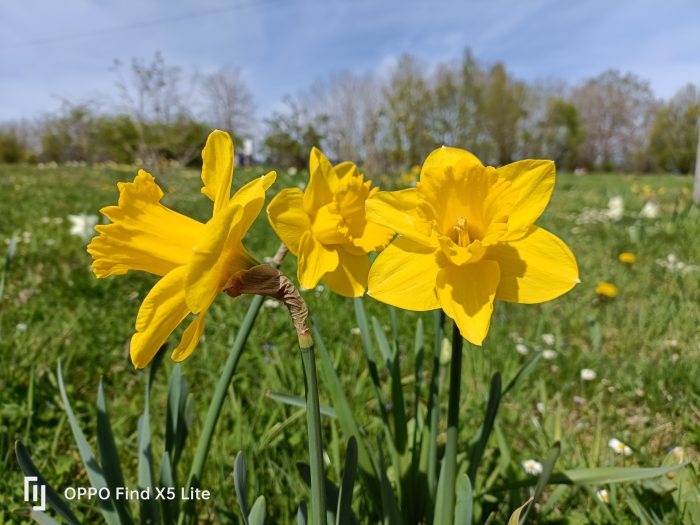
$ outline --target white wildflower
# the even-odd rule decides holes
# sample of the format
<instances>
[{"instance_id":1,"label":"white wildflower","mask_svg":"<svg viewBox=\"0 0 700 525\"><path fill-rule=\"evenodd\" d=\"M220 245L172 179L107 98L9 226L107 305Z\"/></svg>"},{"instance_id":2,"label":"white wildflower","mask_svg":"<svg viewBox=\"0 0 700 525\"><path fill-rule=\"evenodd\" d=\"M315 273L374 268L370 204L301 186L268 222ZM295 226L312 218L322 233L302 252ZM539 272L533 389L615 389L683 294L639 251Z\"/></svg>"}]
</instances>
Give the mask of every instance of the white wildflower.
<instances>
[{"instance_id":1,"label":"white wildflower","mask_svg":"<svg viewBox=\"0 0 700 525\"><path fill-rule=\"evenodd\" d=\"M609 502L609 494L607 490L605 489L601 489L596 492L596 497L603 503L608 504Z\"/></svg>"},{"instance_id":2,"label":"white wildflower","mask_svg":"<svg viewBox=\"0 0 700 525\"><path fill-rule=\"evenodd\" d=\"M527 474L534 476L541 474L543 468L541 463L533 459L529 459L522 462L522 466Z\"/></svg>"},{"instance_id":3,"label":"white wildflower","mask_svg":"<svg viewBox=\"0 0 700 525\"><path fill-rule=\"evenodd\" d=\"M618 221L623 218L624 212L624 199L620 196L615 196L610 199L608 203L607 217L614 221Z\"/></svg>"},{"instance_id":4,"label":"white wildflower","mask_svg":"<svg viewBox=\"0 0 700 525\"><path fill-rule=\"evenodd\" d=\"M361 331L359 327L353 327L351 330L351 334L356 335L360 335L361 333Z\"/></svg>"},{"instance_id":5,"label":"white wildflower","mask_svg":"<svg viewBox=\"0 0 700 525\"><path fill-rule=\"evenodd\" d=\"M267 298L263 303L263 307L266 308L275 309L279 308L280 304L281 303L277 300L272 298Z\"/></svg>"},{"instance_id":6,"label":"white wildflower","mask_svg":"<svg viewBox=\"0 0 700 525\"><path fill-rule=\"evenodd\" d=\"M557 356L557 352L553 350L547 349L542 352L542 357L546 360L552 360L556 358Z\"/></svg>"},{"instance_id":7,"label":"white wildflower","mask_svg":"<svg viewBox=\"0 0 700 525\"><path fill-rule=\"evenodd\" d=\"M616 438L609 439L608 446L617 454L621 454L629 457L632 453L632 449L627 445L621 441Z\"/></svg>"},{"instance_id":8,"label":"white wildflower","mask_svg":"<svg viewBox=\"0 0 700 525\"><path fill-rule=\"evenodd\" d=\"M27 331L28 327L29 326L25 323L18 323L16 326L16 330L20 332L24 332Z\"/></svg>"},{"instance_id":9,"label":"white wildflower","mask_svg":"<svg viewBox=\"0 0 700 525\"><path fill-rule=\"evenodd\" d=\"M591 369L585 368L581 370L580 374L581 380L586 381L592 381L596 379L597 375L595 371Z\"/></svg>"},{"instance_id":10,"label":"white wildflower","mask_svg":"<svg viewBox=\"0 0 700 525\"><path fill-rule=\"evenodd\" d=\"M555 341L555 337L553 334L549 333L544 333L546 334L542 334L542 339L544 343L550 346L554 345Z\"/></svg>"},{"instance_id":11,"label":"white wildflower","mask_svg":"<svg viewBox=\"0 0 700 525\"><path fill-rule=\"evenodd\" d=\"M99 219L96 215L82 214L75 215L68 215L68 219L71 223L70 234L74 236L79 237L84 240L90 239L94 234L94 228Z\"/></svg>"},{"instance_id":12,"label":"white wildflower","mask_svg":"<svg viewBox=\"0 0 700 525\"><path fill-rule=\"evenodd\" d=\"M647 201L644 205L640 213L641 218L654 219L658 218L659 214L659 209L658 205L651 201Z\"/></svg>"},{"instance_id":13,"label":"white wildflower","mask_svg":"<svg viewBox=\"0 0 700 525\"><path fill-rule=\"evenodd\" d=\"M528 348L525 344L521 343L517 343L516 346L516 350L519 354L524 355L526 355L527 354L529 350Z\"/></svg>"}]
</instances>

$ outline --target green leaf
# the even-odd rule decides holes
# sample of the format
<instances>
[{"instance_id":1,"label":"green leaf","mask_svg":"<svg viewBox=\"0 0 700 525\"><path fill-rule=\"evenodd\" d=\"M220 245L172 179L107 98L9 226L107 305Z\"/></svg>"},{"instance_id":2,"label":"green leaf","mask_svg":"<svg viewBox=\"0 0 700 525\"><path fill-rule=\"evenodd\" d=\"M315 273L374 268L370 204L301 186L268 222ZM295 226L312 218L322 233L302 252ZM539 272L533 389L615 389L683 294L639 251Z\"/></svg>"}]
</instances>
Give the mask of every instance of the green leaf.
<instances>
[{"instance_id":1,"label":"green leaf","mask_svg":"<svg viewBox=\"0 0 700 525\"><path fill-rule=\"evenodd\" d=\"M336 516L336 525L351 525L356 522L352 510L352 500L353 490L357 468L358 454L357 442L354 437L350 437L347 447L345 463L338 500Z\"/></svg>"},{"instance_id":2,"label":"green leaf","mask_svg":"<svg viewBox=\"0 0 700 525\"><path fill-rule=\"evenodd\" d=\"M508 525L520 525L520 516L524 509L530 505L534 498L530 498L529 500L525 502L522 506L515 510L509 519Z\"/></svg>"},{"instance_id":3,"label":"green leaf","mask_svg":"<svg viewBox=\"0 0 700 525\"><path fill-rule=\"evenodd\" d=\"M105 479L112 495L116 494L116 488L125 486L124 478L122 472L118 453L108 413L104 390L103 381L100 379L97 398L97 437L99 453ZM129 524L133 522L131 516L129 506L127 500L114 498L114 503L122 524Z\"/></svg>"},{"instance_id":4,"label":"green leaf","mask_svg":"<svg viewBox=\"0 0 700 525\"><path fill-rule=\"evenodd\" d=\"M29 513L29 517L36 521L39 525L59 525L59 523L53 519L50 515L40 511L32 511Z\"/></svg>"},{"instance_id":5,"label":"green leaf","mask_svg":"<svg viewBox=\"0 0 700 525\"><path fill-rule=\"evenodd\" d=\"M466 474L462 474L457 478L456 493L455 518L454 525L469 525L472 523L473 515L473 496L472 487L469 479Z\"/></svg>"},{"instance_id":6,"label":"green leaf","mask_svg":"<svg viewBox=\"0 0 700 525\"><path fill-rule=\"evenodd\" d=\"M248 521L249 525L264 525L265 521L266 513L266 504L265 497L261 495L255 501L248 516Z\"/></svg>"},{"instance_id":7,"label":"green leaf","mask_svg":"<svg viewBox=\"0 0 700 525\"><path fill-rule=\"evenodd\" d=\"M537 352L528 360L522 365L516 374L507 385L503 391L501 397L505 397L506 394L520 383L535 370L537 364L542 357L542 352Z\"/></svg>"},{"instance_id":8,"label":"green leaf","mask_svg":"<svg viewBox=\"0 0 700 525\"><path fill-rule=\"evenodd\" d=\"M163 518L163 523L168 524L176 523L179 515L179 501L180 495L177 484L175 481L174 472L170 461L170 457L167 451L163 451L160 468L160 487L173 490L175 495L174 499L168 498L161 500L161 507Z\"/></svg>"},{"instance_id":9,"label":"green leaf","mask_svg":"<svg viewBox=\"0 0 700 525\"><path fill-rule=\"evenodd\" d=\"M352 436L357 440L358 446L359 464L363 471L377 473L377 469L364 440L359 426L356 422L343 388L319 330L315 321L312 316L311 321L311 327L316 349L320 358L320 368L324 383L331 398L335 412L343 432L348 439Z\"/></svg>"},{"instance_id":10,"label":"green leaf","mask_svg":"<svg viewBox=\"0 0 700 525\"><path fill-rule=\"evenodd\" d=\"M303 397L271 391L271 392L267 393L267 397L287 405L306 409L306 401ZM319 407L321 415L335 419L337 415L334 409L326 405L321 405Z\"/></svg>"},{"instance_id":11,"label":"green leaf","mask_svg":"<svg viewBox=\"0 0 700 525\"><path fill-rule=\"evenodd\" d=\"M392 371L392 365L393 361L392 356L392 351L389 342L383 329L377 318L373 316L372 319L372 323L374 335L388 371Z\"/></svg>"},{"instance_id":12,"label":"green leaf","mask_svg":"<svg viewBox=\"0 0 700 525\"><path fill-rule=\"evenodd\" d=\"M236 455L233 472L234 488L236 493L237 499L245 524L248 525L248 519L249 511L247 501L246 471L245 460L245 453L241 451Z\"/></svg>"},{"instance_id":13,"label":"green leaf","mask_svg":"<svg viewBox=\"0 0 700 525\"><path fill-rule=\"evenodd\" d=\"M80 525L79 521L64 501L55 491L40 472L33 462L29 453L25 446L19 440L15 444L15 454L20 468L25 476L32 476L37 478L37 482L46 487L46 503L57 513L71 525Z\"/></svg>"},{"instance_id":14,"label":"green leaf","mask_svg":"<svg viewBox=\"0 0 700 525\"><path fill-rule=\"evenodd\" d=\"M553 475L551 479L561 482L567 482L577 484L594 484L592 485L637 481L643 480L665 475L678 470L689 464L687 462L681 464L667 467L649 468L638 468L618 467L598 468L567 470L558 475Z\"/></svg>"},{"instance_id":15,"label":"green leaf","mask_svg":"<svg viewBox=\"0 0 700 525\"><path fill-rule=\"evenodd\" d=\"M307 525L308 516L307 515L307 507L306 502L302 501L299 505L297 512L297 525Z\"/></svg>"},{"instance_id":16,"label":"green leaf","mask_svg":"<svg viewBox=\"0 0 700 525\"><path fill-rule=\"evenodd\" d=\"M149 489L152 495L155 489L153 460L152 459L150 426L149 407L150 380L153 373L149 373L145 389L144 412L139 418L137 428L138 456L138 481L139 489ZM152 525L160 523L160 515L157 501L153 498L139 500L140 516L140 522Z\"/></svg>"},{"instance_id":17,"label":"green leaf","mask_svg":"<svg viewBox=\"0 0 700 525\"><path fill-rule=\"evenodd\" d=\"M535 503L538 502L551 476L557 460L561 452L561 445L557 442L552 446L544 463L535 488L535 492L532 499L533 505L529 506L525 512L522 521L524 523Z\"/></svg>"},{"instance_id":18,"label":"green leaf","mask_svg":"<svg viewBox=\"0 0 700 525\"><path fill-rule=\"evenodd\" d=\"M473 447L470 460L468 474L473 488L475 485L477 472L484 454L488 440L490 436L501 399L501 375L497 372L492 378L489 397L484 422L481 428L480 437Z\"/></svg>"},{"instance_id":19,"label":"green leaf","mask_svg":"<svg viewBox=\"0 0 700 525\"><path fill-rule=\"evenodd\" d=\"M59 359L57 370L57 375L60 394L71 429L82 460L92 487L98 490L108 487L105 477L82 431L70 404L67 394L64 381L62 366ZM113 499L110 498L105 500L99 499L99 503L102 514L108 524L120 524L119 516L115 508Z\"/></svg>"}]
</instances>

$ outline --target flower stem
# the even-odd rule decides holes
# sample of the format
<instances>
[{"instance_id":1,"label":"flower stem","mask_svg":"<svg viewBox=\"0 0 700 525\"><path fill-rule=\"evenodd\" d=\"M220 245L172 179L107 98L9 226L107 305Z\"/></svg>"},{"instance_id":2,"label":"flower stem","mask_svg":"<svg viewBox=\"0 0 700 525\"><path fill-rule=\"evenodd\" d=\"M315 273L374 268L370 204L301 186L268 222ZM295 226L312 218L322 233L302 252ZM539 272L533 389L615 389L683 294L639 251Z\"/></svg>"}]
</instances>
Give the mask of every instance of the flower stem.
<instances>
[{"instance_id":1,"label":"flower stem","mask_svg":"<svg viewBox=\"0 0 700 525\"><path fill-rule=\"evenodd\" d=\"M308 439L311 480L311 500L313 524L326 524L325 480L323 464L323 451L321 433L320 410L314 350L311 338L300 337L299 341L304 371L306 395L306 404Z\"/></svg>"},{"instance_id":2,"label":"flower stem","mask_svg":"<svg viewBox=\"0 0 700 525\"><path fill-rule=\"evenodd\" d=\"M457 466L457 450L461 377L463 339L455 322L453 330L452 349L450 364L450 378L447 421L448 425L445 452L443 461L441 477L443 482L441 488L443 492L440 497L441 507L438 511L441 518L437 523L453 525L454 520L455 498Z\"/></svg>"},{"instance_id":3,"label":"flower stem","mask_svg":"<svg viewBox=\"0 0 700 525\"><path fill-rule=\"evenodd\" d=\"M243 320L223 368L207 412L187 481L186 494L190 494L191 489L200 487L204 467L210 448L215 428L225 400L229 386L244 348L264 299L263 295L255 295ZM186 501L178 520L179 525L186 523L195 523L195 499ZM286 248L283 243L271 263L273 267L278 268L286 254Z\"/></svg>"}]
</instances>

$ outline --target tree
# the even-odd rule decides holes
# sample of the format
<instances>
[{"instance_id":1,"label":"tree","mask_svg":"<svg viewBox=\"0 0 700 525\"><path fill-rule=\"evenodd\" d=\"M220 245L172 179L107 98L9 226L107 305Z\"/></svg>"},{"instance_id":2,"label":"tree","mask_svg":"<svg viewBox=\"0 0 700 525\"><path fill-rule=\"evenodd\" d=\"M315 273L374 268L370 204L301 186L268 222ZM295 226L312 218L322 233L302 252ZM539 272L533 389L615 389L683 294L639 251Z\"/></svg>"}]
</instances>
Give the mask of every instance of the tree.
<instances>
[{"instance_id":1,"label":"tree","mask_svg":"<svg viewBox=\"0 0 700 525\"><path fill-rule=\"evenodd\" d=\"M692 84L688 84L676 93L668 103L660 107L655 111L650 136L650 152L658 168L668 172L688 174L692 172L695 161L697 142L697 128L700 117L700 89Z\"/></svg>"},{"instance_id":2,"label":"tree","mask_svg":"<svg viewBox=\"0 0 700 525\"><path fill-rule=\"evenodd\" d=\"M526 87L524 83L511 79L503 65L499 63L492 67L488 72L485 78L482 90L481 105L482 125L486 132L492 151L485 156L501 166L513 161L518 142L519 123L527 114L525 105L526 95Z\"/></svg>"},{"instance_id":3,"label":"tree","mask_svg":"<svg viewBox=\"0 0 700 525\"><path fill-rule=\"evenodd\" d=\"M315 146L323 149L322 143L324 135L323 131L327 123L327 117L320 115L309 115L292 97L288 97L284 100L287 106L287 111L276 111L266 122L268 128L263 143L263 147L266 153L266 161L274 165L304 168L308 167L309 151Z\"/></svg>"},{"instance_id":4,"label":"tree","mask_svg":"<svg viewBox=\"0 0 700 525\"><path fill-rule=\"evenodd\" d=\"M649 136L650 119L655 105L653 94L647 82L632 74L622 74L618 71L610 70L590 80L574 91L572 98L585 132L581 153L586 165L611 170L615 168L630 169L649 168L645 154L648 148L646 142Z\"/></svg>"},{"instance_id":5,"label":"tree","mask_svg":"<svg viewBox=\"0 0 700 525\"><path fill-rule=\"evenodd\" d=\"M214 126L240 136L253 134L255 125L254 118L255 113L252 94L239 69L228 68L209 75L205 78L202 87L205 101L207 118Z\"/></svg>"}]
</instances>

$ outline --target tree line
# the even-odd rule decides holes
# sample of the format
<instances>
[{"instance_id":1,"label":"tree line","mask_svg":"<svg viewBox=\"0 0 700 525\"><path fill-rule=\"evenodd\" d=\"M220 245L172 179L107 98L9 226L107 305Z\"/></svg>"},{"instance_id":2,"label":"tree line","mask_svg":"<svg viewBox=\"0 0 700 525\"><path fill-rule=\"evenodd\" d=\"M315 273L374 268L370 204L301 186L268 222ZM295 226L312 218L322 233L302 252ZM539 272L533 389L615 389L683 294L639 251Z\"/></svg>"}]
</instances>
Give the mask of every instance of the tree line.
<instances>
[{"instance_id":1,"label":"tree line","mask_svg":"<svg viewBox=\"0 0 700 525\"><path fill-rule=\"evenodd\" d=\"M128 67L115 62L117 101L111 104L65 102L61 110L31 125L5 126L0 132L0 162L43 161L113 161L131 163L167 160L185 164L196 162L208 130L213 127L234 131L238 140L245 137L260 139L256 160L280 166L305 167L310 147L319 146L335 160L355 160L370 173L403 169L420 164L427 153L442 144L467 148L489 164L500 165L522 158L552 158L562 170L584 169L609 171L690 173L694 167L700 111L700 87L689 83L668 100L656 98L648 82L631 73L609 70L573 86L557 81L527 83L514 77L503 64L483 65L467 50L458 61L431 65L405 54L386 73L342 73L317 81L306 90L284 99L284 108L257 122L251 92L239 71L231 68L206 76L186 75L181 69L168 66L159 53L150 61L135 58Z\"/></svg>"}]
</instances>

